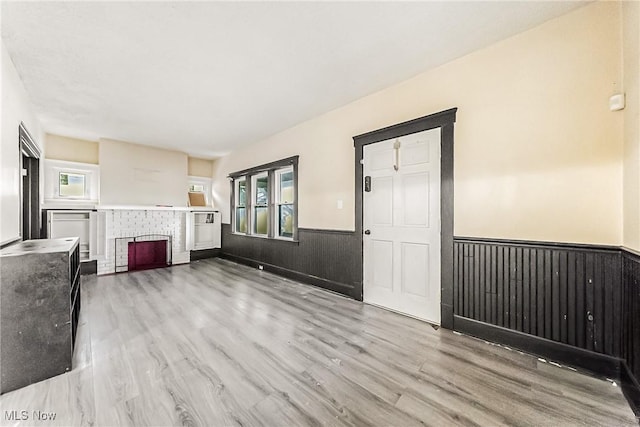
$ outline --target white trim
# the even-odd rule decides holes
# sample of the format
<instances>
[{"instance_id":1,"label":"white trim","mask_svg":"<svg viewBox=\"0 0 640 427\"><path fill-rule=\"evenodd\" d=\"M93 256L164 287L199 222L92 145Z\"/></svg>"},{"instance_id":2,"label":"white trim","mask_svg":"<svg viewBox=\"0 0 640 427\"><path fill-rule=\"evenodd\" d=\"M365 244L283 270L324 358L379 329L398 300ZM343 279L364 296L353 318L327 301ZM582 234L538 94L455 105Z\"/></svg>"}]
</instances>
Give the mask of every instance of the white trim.
<instances>
[{"instance_id":1,"label":"white trim","mask_svg":"<svg viewBox=\"0 0 640 427\"><path fill-rule=\"evenodd\" d=\"M213 196L212 189L212 180L211 178L195 176L188 176L187 179L188 179L186 191L188 192L191 185L203 185L203 192L205 195L205 201L206 207L210 209L212 205Z\"/></svg>"},{"instance_id":2,"label":"white trim","mask_svg":"<svg viewBox=\"0 0 640 427\"><path fill-rule=\"evenodd\" d=\"M292 236L290 237L280 235L280 229L279 225L280 217L280 206L285 205L290 205L293 207L295 216L295 195L293 190L295 186L294 178L292 176L292 192L293 198L290 203L282 203L281 196L281 176L287 173L295 174L293 166L288 166L274 170L274 181L273 185L274 189L273 218L272 217L273 239L293 241L293 228L292 231Z\"/></svg>"},{"instance_id":3,"label":"white trim","mask_svg":"<svg viewBox=\"0 0 640 427\"><path fill-rule=\"evenodd\" d=\"M245 235L250 235L249 230L250 232L248 221L248 207L249 203L249 199L247 198L251 196L247 194L247 175L238 177L233 180L234 191L234 199L232 217L232 231L234 234ZM246 232L237 231L238 224L237 211L238 208L245 208L245 220ZM239 189L239 185L241 182L245 182L245 201L244 205L240 205L239 202L240 194Z\"/></svg>"},{"instance_id":4,"label":"white trim","mask_svg":"<svg viewBox=\"0 0 640 427\"><path fill-rule=\"evenodd\" d=\"M176 206L167 206L145 205L96 205L95 209L99 211L117 210L118 211L122 210L143 211L208 211L217 212L218 210L213 209L210 207L198 207Z\"/></svg>"},{"instance_id":5,"label":"white trim","mask_svg":"<svg viewBox=\"0 0 640 427\"><path fill-rule=\"evenodd\" d=\"M92 164L48 159L44 159L44 204L50 204L54 203L58 205L77 204L81 203L94 204L98 203L99 199L99 191L100 169L98 165ZM81 174L85 176L85 193L84 197L64 197L59 194L59 173L66 173Z\"/></svg>"},{"instance_id":6,"label":"white trim","mask_svg":"<svg viewBox=\"0 0 640 427\"><path fill-rule=\"evenodd\" d=\"M250 226L249 230L251 235L258 237L269 237L269 214L270 208L269 204L271 195L269 194L269 173L266 171L251 175L251 216ZM267 233L259 233L255 230L257 222L257 210L258 208L267 210ZM267 199L265 203L258 205L257 200L258 191L257 180L267 178Z\"/></svg>"}]
</instances>

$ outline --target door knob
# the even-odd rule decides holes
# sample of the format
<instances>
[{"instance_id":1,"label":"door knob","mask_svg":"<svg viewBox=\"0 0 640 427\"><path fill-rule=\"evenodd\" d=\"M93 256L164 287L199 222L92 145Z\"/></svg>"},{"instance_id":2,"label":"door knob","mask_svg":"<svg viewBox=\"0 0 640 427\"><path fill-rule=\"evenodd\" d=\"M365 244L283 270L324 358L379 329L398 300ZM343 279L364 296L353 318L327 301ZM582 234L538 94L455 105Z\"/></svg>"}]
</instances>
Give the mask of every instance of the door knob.
<instances>
[{"instance_id":1,"label":"door knob","mask_svg":"<svg viewBox=\"0 0 640 427\"><path fill-rule=\"evenodd\" d=\"M371 233L372 232L368 229L364 231L365 236L366 235L370 235Z\"/></svg>"}]
</instances>

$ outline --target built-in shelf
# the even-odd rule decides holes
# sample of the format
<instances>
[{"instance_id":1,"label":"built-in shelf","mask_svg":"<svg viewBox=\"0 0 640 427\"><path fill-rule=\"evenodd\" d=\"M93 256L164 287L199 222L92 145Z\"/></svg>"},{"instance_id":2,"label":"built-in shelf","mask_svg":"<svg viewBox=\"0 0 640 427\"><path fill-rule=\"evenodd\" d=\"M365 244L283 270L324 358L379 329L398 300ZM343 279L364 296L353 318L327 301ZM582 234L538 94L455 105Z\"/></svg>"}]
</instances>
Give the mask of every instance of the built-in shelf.
<instances>
[{"instance_id":1,"label":"built-in shelf","mask_svg":"<svg viewBox=\"0 0 640 427\"><path fill-rule=\"evenodd\" d=\"M221 247L221 217L219 211L193 211L189 213L188 230L188 243L189 249L194 250L213 249Z\"/></svg>"},{"instance_id":2,"label":"built-in shelf","mask_svg":"<svg viewBox=\"0 0 640 427\"><path fill-rule=\"evenodd\" d=\"M70 237L78 237L80 249L80 261L85 262L98 259L99 255L104 252L103 248L104 244L104 228L101 223L103 219L97 212L91 210L73 209L48 209L43 211L46 226L44 230L44 237L52 239Z\"/></svg>"}]
</instances>

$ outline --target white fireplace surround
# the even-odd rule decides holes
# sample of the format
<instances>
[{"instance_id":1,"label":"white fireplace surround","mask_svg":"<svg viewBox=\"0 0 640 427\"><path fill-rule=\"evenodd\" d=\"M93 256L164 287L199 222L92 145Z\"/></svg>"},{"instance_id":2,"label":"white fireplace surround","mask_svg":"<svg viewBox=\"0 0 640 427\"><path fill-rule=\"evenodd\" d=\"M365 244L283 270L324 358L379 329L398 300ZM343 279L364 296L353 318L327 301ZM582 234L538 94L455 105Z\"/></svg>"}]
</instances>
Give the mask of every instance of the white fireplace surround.
<instances>
[{"instance_id":1,"label":"white fireplace surround","mask_svg":"<svg viewBox=\"0 0 640 427\"><path fill-rule=\"evenodd\" d=\"M190 211L201 209L182 207L128 206L97 206L96 208L103 224L101 228L105 229L104 252L97 258L97 275L116 273L116 265L127 265L127 251L119 251L117 256L121 259L116 259L115 239L145 235L158 234L171 236L172 264L190 263L190 251L187 245L187 216Z\"/></svg>"}]
</instances>

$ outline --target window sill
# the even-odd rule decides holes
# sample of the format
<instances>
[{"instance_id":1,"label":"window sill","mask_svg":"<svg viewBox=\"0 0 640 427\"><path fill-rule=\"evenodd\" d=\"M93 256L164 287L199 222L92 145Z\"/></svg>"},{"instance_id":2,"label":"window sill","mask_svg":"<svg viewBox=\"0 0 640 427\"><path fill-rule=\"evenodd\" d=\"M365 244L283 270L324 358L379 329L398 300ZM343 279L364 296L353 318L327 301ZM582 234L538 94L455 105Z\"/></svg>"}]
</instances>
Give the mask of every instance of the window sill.
<instances>
[{"instance_id":1,"label":"window sill","mask_svg":"<svg viewBox=\"0 0 640 427\"><path fill-rule=\"evenodd\" d=\"M45 199L43 204L41 206L42 209L95 209L97 204L97 200L76 199Z\"/></svg>"},{"instance_id":2,"label":"window sill","mask_svg":"<svg viewBox=\"0 0 640 427\"><path fill-rule=\"evenodd\" d=\"M258 239L271 241L286 242L290 243L299 244L299 240L297 240L286 238L272 237L256 235L245 234L243 233L232 232L232 235L240 237L244 237Z\"/></svg>"}]
</instances>

